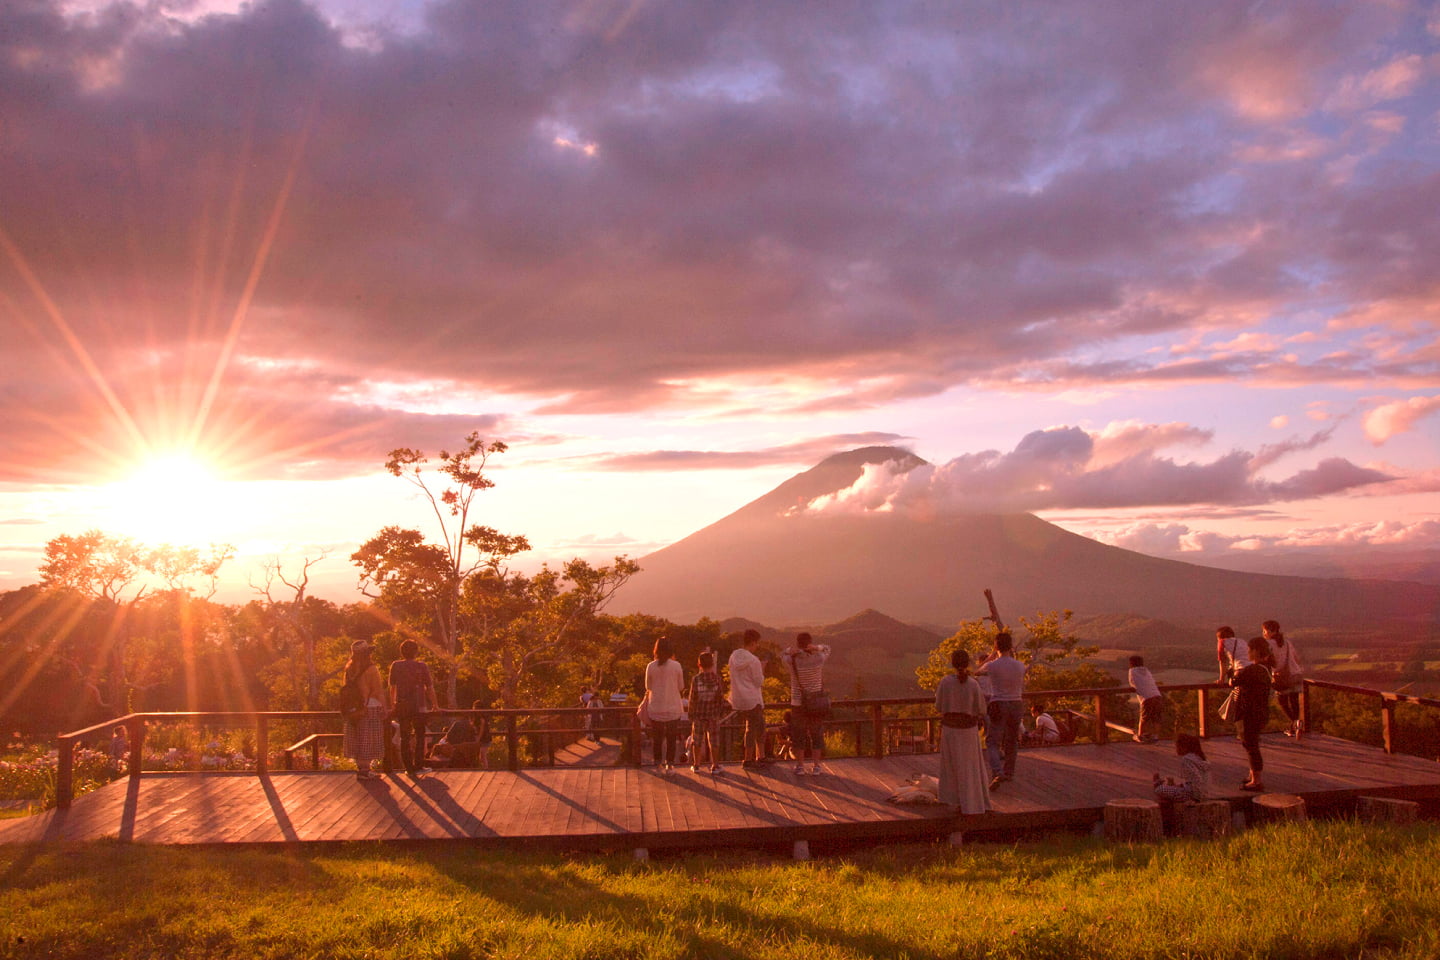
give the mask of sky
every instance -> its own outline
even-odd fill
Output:
[[[525,562],[646,554],[727,514],[832,453],[877,443],[909,448],[931,464],[902,477],[875,467],[852,488],[807,510],[1026,510],[1108,543],[1192,561],[1440,550],[1440,6],[1396,0],[1176,4],[984,2],[677,3],[642,0],[143,2],[7,0],[0,20],[0,590],[34,582],[49,539],[96,528],[145,540],[234,544],[221,599],[250,597],[267,562],[294,572],[309,557],[316,593],[357,600],[350,552],[387,523],[435,531],[425,503],[382,467],[390,449],[454,450],[471,431],[504,443],[474,519],[533,542]]]

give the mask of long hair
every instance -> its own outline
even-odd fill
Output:
[[[345,669],[346,681],[355,679],[371,665],[372,661],[371,652],[369,648],[356,651],[352,651],[350,658],[347,662]]]
[[[671,659],[674,655],[673,644],[671,640],[667,637],[662,636],[655,641],[653,652],[653,657],[657,662],[664,663]]]
[[[968,677],[968,668],[970,660],[968,651],[962,647],[958,647],[951,653],[951,664],[959,677],[963,680]]]
[[[1266,632],[1277,647],[1283,648],[1286,642],[1279,623],[1274,620],[1267,620],[1262,623],[1262,630]]]

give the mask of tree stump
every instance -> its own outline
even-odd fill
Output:
[[[1177,804],[1176,810],[1178,831],[1180,835],[1209,839],[1230,834],[1234,826],[1229,802],[1224,800],[1209,800],[1196,802],[1184,802]]]
[[[1303,822],[1307,820],[1306,809],[1303,798],[1296,795],[1279,793],[1270,794],[1266,793],[1253,798],[1253,808],[1262,822]]]
[[[1104,810],[1104,835],[1108,841],[1129,843],[1157,841],[1163,838],[1163,824],[1159,803],[1155,800],[1140,798],[1121,798],[1106,802]]]
[[[1418,804],[1412,801],[1394,798],[1361,796],[1358,800],[1357,811],[1360,819],[1369,822],[1386,822],[1400,824],[1408,824],[1416,822],[1418,815]]]

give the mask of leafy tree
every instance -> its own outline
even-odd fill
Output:
[[[1033,689],[1075,689],[1093,685],[1094,680],[1113,682],[1109,676],[1092,665],[1077,664],[1061,669],[1062,663],[1094,656],[1099,647],[1080,644],[1080,639],[1067,631],[1073,611],[1038,612],[1034,617],[1019,619],[1026,635],[1015,638],[1014,656],[1029,665],[1026,684]],[[953,650],[962,647],[970,652],[972,663],[978,664],[993,648],[998,627],[989,620],[971,620],[960,623],[958,630],[932,650],[926,663],[916,669],[918,682],[923,689],[934,690],[944,676],[951,672],[950,659]]]
[[[584,674],[584,665],[606,659],[603,639],[610,634],[597,616],[614,595],[640,568],[634,561],[619,555],[611,565],[595,566],[580,558],[569,560],[560,571],[545,566],[533,576],[494,570],[467,579],[462,604],[467,631],[465,645],[467,662],[476,672],[486,674],[505,708],[540,700],[554,683],[530,690],[548,674]]]
[[[128,537],[116,536],[94,529],[79,535],[61,535],[47,543],[40,573],[45,589],[86,598],[111,613],[109,623],[99,642],[71,647],[69,655],[58,651],[54,654],[68,664],[98,705],[115,713],[132,709],[135,692],[155,683],[133,681],[131,674],[138,664],[154,666],[154,660],[163,654],[153,642],[132,650],[133,614],[148,590],[150,578],[159,578],[171,599],[181,603],[190,599],[192,578],[207,580],[212,596],[220,568],[233,554],[233,546],[213,545],[203,551],[198,548],[167,545],[148,547]]]
[[[366,595],[377,599],[406,623],[427,638],[445,662],[447,702],[455,704],[456,671],[461,650],[460,602],[464,586],[473,575],[483,572],[504,580],[504,560],[529,549],[528,539],[469,522],[476,495],[495,484],[483,472],[490,456],[507,451],[503,441],[487,442],[472,432],[457,452],[440,451],[438,465],[427,470],[428,460],[421,451],[405,447],[392,450],[384,466],[389,472],[414,486],[431,508],[437,522],[439,542],[431,544],[420,531],[392,526],[385,527],[351,556],[361,570],[360,589]]]

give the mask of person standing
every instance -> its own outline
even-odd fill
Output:
[[[977,683],[987,706],[983,720],[984,742],[984,754],[991,779],[997,777],[1004,771],[1000,746],[1002,737],[1001,726],[998,720],[991,716],[991,712],[988,708],[993,696],[993,685],[990,677],[980,674],[971,676]]]
[[[421,766],[425,753],[426,718],[429,711],[438,709],[430,670],[427,664],[417,659],[419,646],[416,641],[407,639],[400,646],[401,659],[391,663],[388,681],[396,719],[399,726],[399,743],[401,763],[412,778],[431,772],[429,768]]]
[[[828,696],[824,692],[823,667],[831,652],[828,645],[815,643],[809,632],[802,632],[797,635],[794,645],[781,656],[789,672],[791,690],[792,724],[791,734],[792,746],[797,758],[795,775],[806,775],[805,760],[810,759],[809,775],[820,775],[824,749],[823,726],[829,714]]]
[[[363,714],[344,723],[343,753],[356,761],[358,780],[372,780],[378,778],[371,768],[373,761],[384,757],[384,727],[391,708],[389,694],[372,659],[372,645],[365,639],[352,642],[350,658],[345,667],[345,683],[356,683],[364,709]]]
[[[1234,630],[1228,626],[1222,626],[1216,630],[1216,654],[1219,673],[1216,683],[1228,683],[1234,674],[1249,664],[1246,655],[1246,645],[1236,637]]]
[[[993,694],[988,709],[990,716],[999,724],[1002,770],[991,779],[989,787],[993,791],[1003,782],[1014,780],[1024,709],[1023,698],[1026,664],[1013,657],[1013,640],[1009,632],[1002,630],[995,635],[994,648],[975,673],[990,676]]]
[[[715,667],[715,654],[708,648],[699,655],[697,662],[698,670],[692,679],[689,695],[689,714],[692,726],[691,771],[699,774],[702,760],[707,761],[712,774],[721,772],[719,751],[719,723],[724,705],[721,677]]]
[[[1269,719],[1270,699],[1272,684],[1271,672],[1265,664],[1271,655],[1268,641],[1263,637],[1254,637],[1248,643],[1248,664],[1231,678],[1230,684],[1239,691],[1241,719],[1241,739],[1249,759],[1249,777],[1241,786],[1242,790],[1259,792],[1265,789],[1262,782],[1263,760],[1260,750],[1260,736]]]
[[[1277,620],[1265,620],[1262,625],[1263,635],[1270,645],[1273,659],[1273,678],[1278,704],[1290,722],[1284,734],[1300,741],[1304,733],[1300,702],[1300,692],[1303,685],[1303,672],[1294,643],[1285,639]]]
[[[662,773],[668,773],[680,759],[684,694],[683,668],[674,658],[673,644],[666,636],[656,640],[653,650],[654,659],[647,666],[645,672],[645,697],[644,704],[652,729],[656,764]]]
[[[941,802],[957,808],[964,814],[983,813],[991,809],[986,783],[987,777],[986,763],[982,753],[979,734],[986,707],[979,685],[969,674],[969,653],[958,647],[951,655],[951,663],[955,672],[942,678],[936,692],[935,707],[941,718],[941,761],[938,796]]]
[[[763,698],[764,665],[756,653],[761,637],[758,631],[748,628],[742,636],[742,646],[732,652],[728,661],[730,676],[729,701],[732,709],[744,720],[744,735],[742,755],[742,768],[752,768],[760,765],[764,759],[765,713]]]
[[[1143,656],[1136,655],[1129,658],[1130,665],[1127,676],[1127,682],[1135,692],[1139,703],[1139,717],[1136,731],[1132,738],[1136,743],[1150,743],[1158,740],[1158,732],[1163,709],[1164,699],[1149,669],[1145,666]]]

